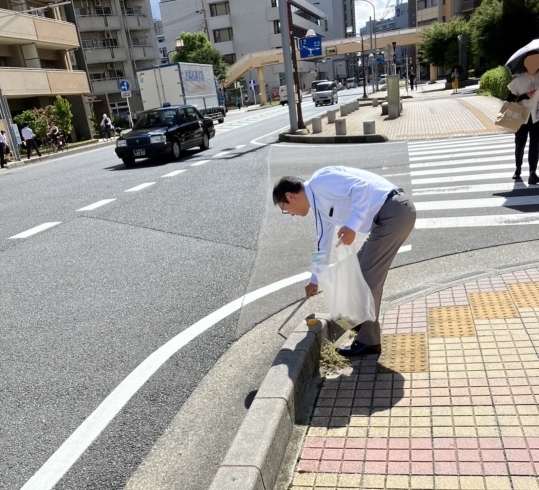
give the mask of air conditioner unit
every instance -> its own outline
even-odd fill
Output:
[[[102,5],[101,0],[94,0],[94,5],[97,7],[101,7]]]
[[[108,70],[115,70],[115,64],[113,63],[107,63],[106,65]]]

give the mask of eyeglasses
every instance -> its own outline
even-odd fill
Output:
[[[279,206],[281,210],[282,214],[288,215],[289,213],[290,215],[289,211],[285,210],[283,206],[282,208],[281,205],[282,204],[284,207],[284,202],[283,204],[282,202]]]

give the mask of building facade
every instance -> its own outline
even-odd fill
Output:
[[[166,46],[162,20],[154,19],[154,28],[156,36],[158,52],[159,52],[159,58],[160,64],[164,64],[169,62],[168,52]]]
[[[167,50],[173,50],[176,38],[183,32],[191,32],[204,31],[214,47],[220,51],[228,63],[232,64],[248,53],[277,49],[282,47],[278,0],[168,0],[160,2],[161,17],[166,20],[163,25]],[[316,34],[323,36],[325,31],[325,14],[321,9],[305,0],[291,0],[293,30],[295,37],[304,37],[308,29],[313,29]],[[269,100],[278,92],[279,86],[284,84],[284,69],[282,64],[264,68],[265,88]],[[300,86],[310,86],[310,82],[315,79],[315,64],[311,62],[298,62],[298,71],[300,75]],[[252,70],[245,78],[255,80],[257,87],[256,91],[260,91],[256,70]],[[249,90],[249,96],[252,101],[254,97],[253,92]]]
[[[66,21],[66,13],[63,6],[57,7],[49,6],[48,2],[33,2],[22,0],[0,0],[0,88],[7,102],[12,117],[28,109],[47,106],[54,102],[56,95],[64,96],[71,102],[75,116],[84,112],[83,94],[88,94],[90,90],[86,72],[74,70],[71,60],[70,52],[80,47],[76,28],[74,24]],[[74,120],[77,133],[83,137],[91,137],[87,116]]]
[[[80,33],[83,57],[74,57],[77,66],[84,63],[89,76],[96,114],[100,117],[102,113],[125,117],[128,111],[127,99],[122,98],[118,84],[120,80],[126,80],[130,83],[132,97],[128,100],[132,111],[142,111],[142,102],[136,76],[136,70],[153,65],[158,64],[160,59],[149,0],[73,0],[78,29]]]
[[[417,0],[417,26],[423,26],[428,25],[434,22],[447,22],[456,16],[460,16],[469,17],[481,4],[482,0]]]

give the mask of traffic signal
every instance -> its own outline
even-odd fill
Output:
[[[332,47],[330,48],[326,48],[326,56],[336,55],[337,53],[336,47]]]

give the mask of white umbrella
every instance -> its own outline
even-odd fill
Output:
[[[510,71],[514,75],[526,72],[526,69],[523,64],[524,60],[529,54],[534,53],[539,53],[539,39],[535,39],[525,46],[520,49],[511,56],[505,65]]]

